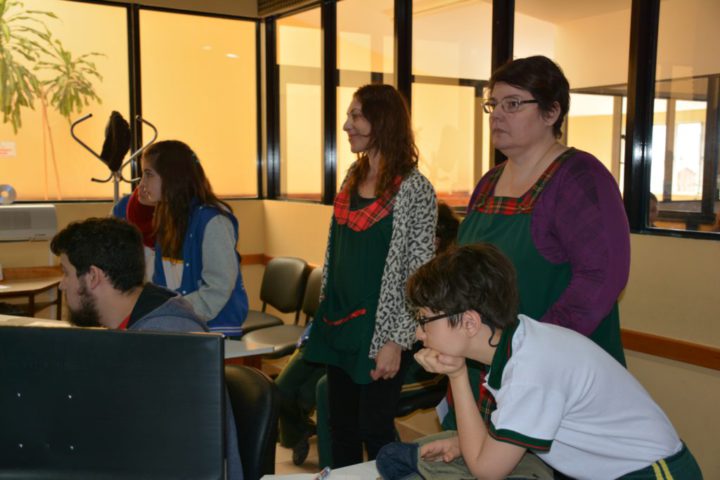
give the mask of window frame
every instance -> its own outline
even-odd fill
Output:
[[[176,8],[141,5],[134,3],[130,4],[118,2],[93,0],[69,0],[76,3],[85,4],[106,5],[126,9],[126,26],[128,47],[129,97],[129,120],[131,139],[131,152],[137,151],[143,144],[142,125],[133,120],[142,116],[142,81],[140,50],[141,46],[140,31],[140,10],[153,11],[251,22],[255,24],[256,92],[257,102],[256,121],[256,160],[257,190],[254,197],[242,196],[222,196],[227,200],[255,200],[264,198],[262,179],[263,166],[262,143],[262,117],[261,113],[262,99],[261,43],[260,45],[262,19],[243,16],[190,10]],[[111,200],[58,200],[36,201],[17,201],[16,204],[76,204],[81,203],[114,202]],[[131,175],[133,179],[139,177],[139,159],[134,159],[131,163]],[[131,182],[132,189],[136,188],[139,182]]]

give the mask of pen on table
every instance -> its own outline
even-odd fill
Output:
[[[328,466],[325,466],[314,478],[314,480],[324,480],[328,478],[332,469]]]

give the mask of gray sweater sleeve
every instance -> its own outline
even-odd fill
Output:
[[[209,321],[216,317],[230,298],[239,273],[239,266],[236,255],[236,240],[233,226],[230,220],[223,215],[217,215],[207,223],[204,235],[202,247],[202,258],[203,266],[198,290],[184,297],[192,306],[197,315],[205,321]]]
[[[409,350],[415,341],[415,323],[405,296],[405,287],[410,276],[421,266],[433,257],[437,214],[436,196],[431,183],[416,170],[404,180],[397,195],[393,213],[393,228],[390,245],[383,274],[374,331],[369,353],[369,358],[375,358],[380,350],[388,341],[392,341]]]

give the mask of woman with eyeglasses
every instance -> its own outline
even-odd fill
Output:
[[[492,74],[483,108],[489,116],[492,144],[508,158],[485,174],[474,190],[458,234],[458,244],[463,245],[484,242],[494,244],[511,260],[516,270],[520,301],[519,312],[537,320],[569,328],[589,337],[624,366],[625,362],[620,333],[617,300],[628,279],[630,258],[629,227],[618,186],[611,174],[594,155],[559,143],[562,125],[569,108],[569,84],[561,69],[551,60],[542,55],[510,61]],[[483,404],[492,400],[482,387],[485,373],[481,368],[468,364],[473,393]],[[455,415],[452,407],[443,420],[443,429],[456,430]],[[423,319],[424,323],[435,320],[431,317]]]
[[[587,335],[624,365],[624,357],[620,337],[617,300],[628,279],[630,258],[629,227],[618,185],[608,170],[593,155],[559,143],[562,125],[569,108],[569,84],[561,69],[544,55],[512,60],[492,74],[483,108],[490,116],[492,145],[506,156],[507,160],[490,170],[479,182],[470,200],[466,217],[459,230],[459,244],[482,242],[493,243],[511,258],[518,273],[520,296],[520,312],[544,322],[561,325]]]
[[[322,297],[304,353],[308,361],[326,364],[333,468],[363,462],[363,449],[372,460],[381,447],[395,439],[394,420],[407,362],[411,360],[410,349],[415,341],[415,322],[405,299],[405,286],[410,274],[433,257],[437,211],[433,186],[417,169],[418,155],[406,102],[396,89],[388,85],[366,85],[355,91],[343,129],[347,133],[351,151],[359,156],[349,170],[335,201],[325,262]]]

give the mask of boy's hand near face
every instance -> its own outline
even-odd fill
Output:
[[[459,378],[463,375],[467,375],[466,362],[465,357],[458,357],[442,354],[435,350],[430,348],[423,348],[413,355],[416,360],[426,371],[434,373],[445,374],[451,379]]]

